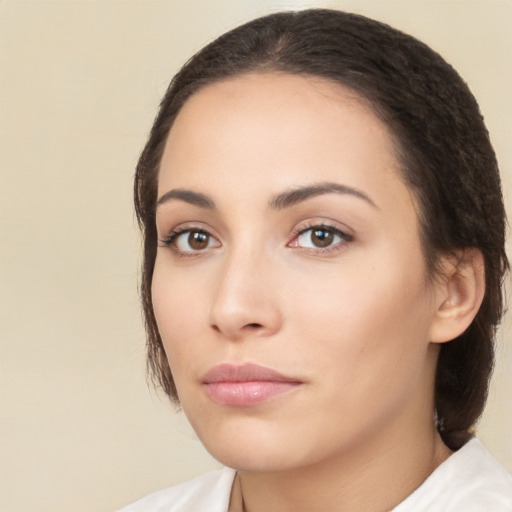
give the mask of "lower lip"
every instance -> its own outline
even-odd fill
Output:
[[[215,402],[222,405],[234,407],[251,407],[268,401],[275,397],[283,394],[299,387],[301,383],[293,382],[271,381],[246,381],[242,382],[220,382],[205,384],[206,391],[210,398]]]

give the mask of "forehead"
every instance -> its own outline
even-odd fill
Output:
[[[159,179],[159,194],[171,188],[184,186],[215,193],[217,185],[225,191],[226,186],[235,191],[241,189],[255,193],[265,187],[274,191],[296,185],[302,185],[318,181],[332,181],[356,188],[379,188],[382,193],[398,182],[403,189],[392,136],[387,126],[379,120],[364,100],[351,90],[323,79],[277,73],[256,74],[252,73],[208,85],[189,98],[177,116],[169,135],[162,160]]]
[[[294,140],[299,144],[302,137],[317,145],[322,140],[328,142],[342,137],[346,140],[351,135],[365,135],[381,142],[392,150],[392,137],[387,127],[379,121],[365,99],[351,89],[319,77],[294,75],[274,72],[270,73],[252,73],[238,76],[207,85],[194,94],[185,102],[171,128],[169,139],[170,143],[186,130],[188,142],[198,144],[211,144],[223,135],[223,128],[240,130],[238,138],[257,143],[258,138],[274,138],[277,144]],[[215,125],[215,132],[210,130]],[[191,131],[194,137],[190,139]]]

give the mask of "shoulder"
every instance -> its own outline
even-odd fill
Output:
[[[437,511],[450,512],[479,512],[491,510],[495,512],[512,512],[512,477],[505,469],[486,449],[478,439],[474,438],[438,467],[426,481],[411,495],[393,510],[393,512],[433,512]]]
[[[207,473],[187,482],[153,493],[123,508],[118,512],[218,512],[226,512],[228,508],[231,490],[235,474],[234,470],[228,468]]]

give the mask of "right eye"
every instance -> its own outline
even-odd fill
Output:
[[[211,234],[204,230],[195,228],[187,228],[174,231],[164,240],[162,242],[164,246],[170,246],[179,255],[192,255],[203,252],[213,247],[220,247],[220,243]]]

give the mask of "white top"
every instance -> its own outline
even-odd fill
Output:
[[[490,454],[478,439],[474,438],[451,456],[432,473],[423,484],[391,512],[512,512],[512,477]],[[154,493],[120,510],[119,512],[227,512],[229,504],[231,490],[236,471],[228,468],[208,473],[185,483]]]

